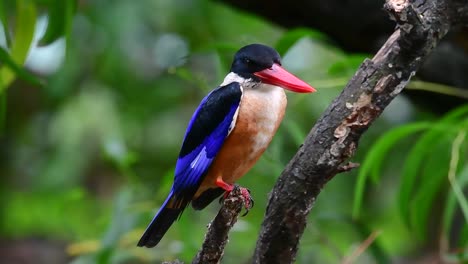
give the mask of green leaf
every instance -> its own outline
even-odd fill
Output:
[[[5,1],[0,1],[0,21],[3,25],[5,34],[5,38],[7,43],[7,46],[8,48],[11,44],[11,37],[9,31],[9,25],[7,7],[7,2]]]
[[[6,66],[17,76],[22,79],[32,84],[43,88],[44,84],[40,79],[23,68],[17,65],[10,56],[7,51],[0,47],[0,59],[4,64]]]
[[[363,163],[360,168],[355,189],[353,208],[353,218],[357,218],[359,214],[365,189],[365,183],[368,176],[370,174],[374,182],[378,182],[382,164],[385,160],[385,157],[388,152],[398,141],[407,136],[425,129],[429,128],[431,124],[426,122],[421,122],[399,127],[388,132],[377,141],[369,151]]]
[[[23,63],[26,59],[34,34],[37,15],[36,8],[33,2],[29,0],[17,0],[17,14],[15,32],[14,37],[13,44],[11,48],[11,56],[16,63]]]
[[[10,51],[10,55],[13,61],[18,65],[22,65],[25,61],[32,41],[35,28],[36,18],[36,8],[33,2],[29,0],[17,0],[16,4],[17,10],[17,14],[15,26],[15,32],[13,41],[11,47]],[[10,68],[3,67],[0,72],[2,81],[2,86],[0,86],[0,95],[8,87],[15,78],[15,72]]]
[[[313,30],[306,28],[297,28],[286,32],[276,44],[275,47],[278,52],[283,55],[288,51],[290,47],[294,45],[298,40],[304,37],[309,37],[314,39],[323,40],[327,40],[327,37],[322,33],[318,31]]]
[[[51,44],[59,38],[65,35],[68,36],[69,34],[72,19],[76,9],[76,0],[57,0],[49,5],[49,16],[47,29],[44,35],[39,42],[39,46],[45,46]]]
[[[458,123],[458,119],[462,119],[468,112],[468,105],[466,105],[456,109],[449,113],[432,127],[419,139],[411,150],[405,163],[403,168],[401,185],[398,197],[401,212],[404,219],[408,225],[410,222],[410,203],[411,197],[414,191],[413,189],[418,175],[419,175],[421,165],[422,165],[426,158],[427,154],[433,151],[432,145],[436,142],[445,137],[449,133],[453,134],[455,132],[454,125]]]
[[[66,15],[64,11],[66,6],[69,1],[67,0],[59,0],[54,3],[49,5],[48,19],[48,23],[46,31],[42,37],[39,42],[39,46],[44,46],[48,45],[52,43],[59,38],[64,34],[65,22],[65,17]]]
[[[421,177],[414,189],[411,198],[406,202],[409,204],[410,208],[409,214],[410,226],[416,233],[421,240],[426,239],[428,232],[427,233],[428,223],[431,218],[431,210],[433,210],[434,203],[437,196],[446,184],[446,177],[449,169],[450,157],[450,144],[452,140],[450,135],[442,136],[437,142],[433,142],[429,150],[426,150],[426,153],[420,153],[417,155],[425,155],[424,162],[421,164],[422,170],[417,174],[422,176]],[[407,158],[410,160],[411,156]]]
[[[65,32],[66,43],[69,44],[70,42],[71,34],[73,19],[75,13],[77,9],[78,1],[79,0],[66,0],[67,3],[65,11],[66,13],[65,25],[65,29],[64,34]]]
[[[418,123],[413,123],[403,126],[398,127],[384,135],[379,142],[382,141],[380,145],[378,143],[374,145],[373,150],[375,147],[375,154],[370,162],[372,161],[370,174],[371,180],[375,183],[379,180],[380,176],[380,171],[382,171],[382,167],[386,160],[386,155],[390,148],[396,144],[396,142],[412,134],[417,133],[423,130],[430,128],[433,124],[429,122],[416,122]]]
[[[456,197],[455,192],[449,192],[444,211],[443,218],[443,231],[446,235],[450,233],[450,228],[454,218],[455,214],[455,210],[457,206],[457,201]],[[468,185],[468,163],[466,163],[458,175],[456,183],[459,188],[462,189]],[[466,198],[463,203],[467,204],[466,203]]]

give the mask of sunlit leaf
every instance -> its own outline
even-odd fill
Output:
[[[386,155],[391,148],[400,140],[412,134],[428,128],[432,124],[425,122],[421,122],[399,127],[388,132],[377,141],[369,151],[359,170],[358,178],[356,183],[353,208],[353,217],[357,218],[359,214],[365,189],[365,185],[367,177],[370,176],[375,183],[379,180],[382,163],[386,161]]]
[[[19,62],[21,63],[25,61],[32,41],[35,29],[36,20],[37,16],[36,8],[33,2],[29,0],[17,0],[17,16],[15,26],[15,30],[13,43],[11,49],[11,55],[14,61],[18,63]]]

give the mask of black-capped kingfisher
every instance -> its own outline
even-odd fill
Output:
[[[276,132],[285,113],[287,99],[283,88],[297,93],[310,93],[316,90],[281,67],[281,61],[278,52],[272,48],[261,44],[252,44],[242,48],[236,53],[229,73],[219,87],[212,91],[203,99],[193,115],[188,125],[178,159],[176,164],[174,182],[171,190],[167,198],[147,228],[137,246],[153,247],[157,245],[174,221],[179,218],[186,206],[190,203],[194,209],[201,210],[222,194],[226,194],[233,190],[235,182],[250,170],[266,149]],[[252,201],[248,190],[240,187],[247,211],[252,205]]]

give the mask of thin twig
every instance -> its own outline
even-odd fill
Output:
[[[359,246],[350,256],[346,257],[345,258],[342,262],[342,264],[351,264],[355,262],[358,257],[364,253],[366,249],[370,246],[381,233],[380,229],[376,231],[372,232]]]
[[[468,91],[467,89],[459,88],[447,85],[429,82],[417,80],[413,80],[408,84],[407,88],[410,89],[415,90],[419,90],[431,92],[447,95],[468,99]]]
[[[236,222],[241,211],[244,205],[244,201],[239,187],[237,185],[224,201],[222,206],[214,220],[208,225],[208,230],[202,247],[192,262],[192,264],[211,264],[220,263],[224,253],[224,249],[228,241],[228,235],[230,230]]]
[[[338,167],[338,171],[339,173],[351,171],[352,169],[360,167],[360,164],[358,163],[352,162],[348,162],[348,163],[341,165]]]

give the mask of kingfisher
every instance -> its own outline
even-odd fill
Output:
[[[195,111],[188,125],[176,165],[175,170],[174,182],[168,196],[148,226],[138,243],[139,247],[153,247],[157,245],[175,220],[179,218],[186,207],[190,203],[195,210],[201,210],[224,193],[226,195],[234,189],[234,183],[249,171],[267,148],[284,117],[287,101],[284,89],[299,93],[308,93],[315,92],[314,88],[287,71],[281,65],[281,58],[276,50],[268,46],[260,44],[249,44],[236,52],[230,71],[220,85],[206,96]],[[253,204],[249,190],[239,186],[244,202],[245,209],[249,210]]]

